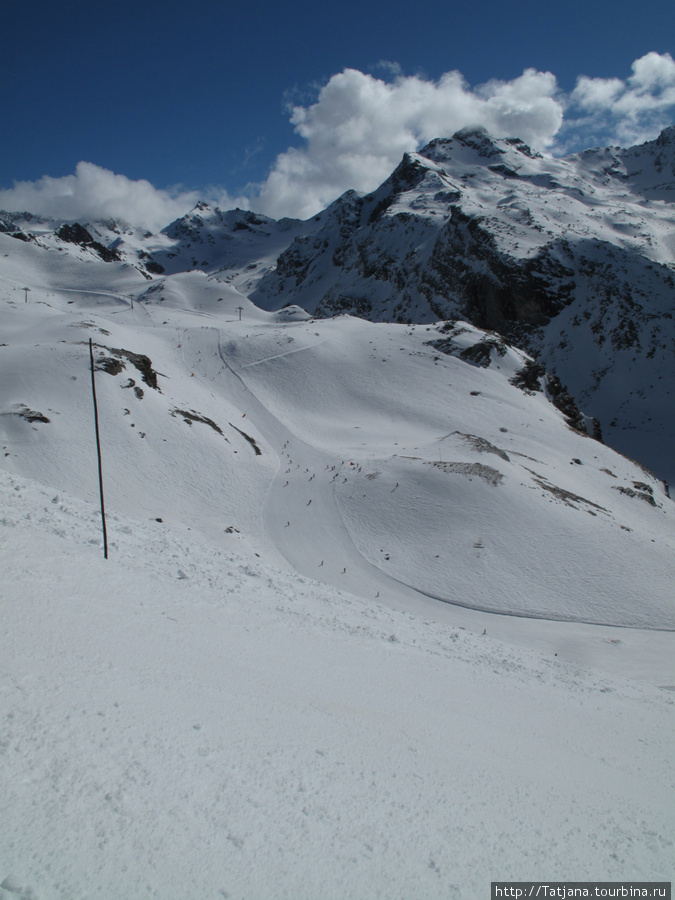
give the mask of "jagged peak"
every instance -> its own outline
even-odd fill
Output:
[[[401,161],[390,177],[396,191],[406,190],[417,185],[424,176],[425,171],[428,167],[425,163],[428,158],[423,154],[405,152]]]
[[[466,126],[454,132],[453,139],[461,142],[465,142],[474,138],[486,138],[490,139],[490,135],[487,129],[484,126],[477,125],[473,126]]]
[[[537,151],[534,150],[521,139],[517,137],[504,138],[504,142],[522,154],[532,159],[542,159],[543,155]]]
[[[448,159],[457,143],[476,151],[482,156],[489,158],[504,154],[505,150],[498,145],[502,143],[531,159],[538,159],[543,158],[541,153],[533,149],[520,138],[515,136],[504,138],[498,141],[482,126],[461,128],[450,138],[436,138],[431,141],[420,150],[420,155],[433,161],[443,161]]]
[[[491,157],[505,153],[496,143],[487,130],[481,126],[462,128],[453,135],[453,139],[458,142],[477,151],[482,156]]]
[[[29,221],[38,217],[27,211],[23,211],[0,209],[0,216],[6,219],[16,219],[20,218]]]
[[[419,151],[420,155],[428,158],[432,158],[433,154],[444,151],[453,144],[453,138],[440,138],[440,137],[432,140]]]
[[[450,138],[435,138],[423,147],[419,152],[420,156],[438,163],[442,163],[451,159],[459,149],[457,145],[473,151],[483,158],[492,158],[503,155],[505,152],[483,126],[473,126],[460,129]],[[516,149],[521,149],[520,145],[528,150],[527,146],[516,138],[510,140],[517,142]]]
[[[220,211],[217,207],[213,207],[205,201],[199,201],[193,208],[183,215],[174,220],[162,229],[160,233],[171,235],[177,230],[182,230],[188,226],[203,225],[204,214],[215,215],[219,215]]]
[[[23,222],[24,224],[55,225],[66,220],[58,218],[38,215],[25,210],[23,211],[15,211],[0,209],[0,219],[7,222]]]
[[[360,204],[362,199],[360,194],[354,189],[348,189],[332,202],[323,210],[318,214],[311,218],[318,220],[323,217],[328,217],[337,210],[347,207],[351,208]]]
[[[675,149],[675,124],[662,129],[659,135],[654,139],[626,148],[612,148],[624,153],[635,153],[636,151],[651,150],[661,151],[665,149]]]

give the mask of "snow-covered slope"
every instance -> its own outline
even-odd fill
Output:
[[[495,140],[482,130],[463,130],[451,138],[434,140],[418,153],[409,153],[382,186],[366,197],[350,191],[308,222],[274,220],[242,210],[222,211],[203,203],[155,236],[116,221],[91,223],[82,226],[39,219],[26,213],[1,214],[0,230],[85,262],[102,259],[125,264],[149,280],[196,269],[235,287],[260,307],[272,310],[295,304],[320,317],[345,312],[376,321],[428,323],[459,318],[501,333],[508,341],[527,350],[560,378],[587,413],[599,420],[606,442],[675,482],[674,432],[669,412],[675,392],[673,301],[675,294],[675,126],[655,140],[636,147],[595,149],[560,160],[541,156],[518,139]]]
[[[320,898],[471,899],[486,895],[493,879],[673,880],[672,692],[564,661],[565,648],[583,643],[571,624],[509,620],[537,628],[544,652],[529,651],[492,637],[494,617],[486,619],[487,634],[457,624],[451,606],[402,611],[388,605],[389,588],[367,600],[277,567],[244,551],[235,534],[215,541],[177,524],[110,513],[111,554],[106,563],[96,545],[97,504],[5,473],[0,478],[3,519],[2,745],[0,895],[4,900],[72,900],[76,898]],[[643,638],[642,656],[669,658],[664,633],[601,629],[585,638],[588,657],[633,674],[634,651]]]
[[[117,508],[126,513],[186,522],[214,537],[233,524],[263,549],[280,554],[298,570],[348,588],[370,581],[374,594],[382,578],[461,606],[527,616],[659,628],[674,625],[668,573],[674,511],[663,484],[629,461],[570,427],[584,419],[573,406],[554,406],[554,387],[523,353],[472,326],[375,325],[348,317],[312,321],[299,308],[265,314],[234,289],[196,271],[136,285],[136,302],[131,307],[134,286],[123,263],[90,262],[87,267],[54,253],[74,270],[70,290],[33,288],[29,299],[5,299],[5,342],[0,359],[4,389],[2,420],[7,468],[64,490],[95,493],[95,471],[90,465],[90,401],[86,370],[89,336],[97,350],[108,474]],[[117,265],[120,280],[107,296],[95,287],[103,266],[111,273]],[[20,245],[25,255],[45,257],[38,247]],[[646,577],[652,587],[636,605]],[[50,282],[67,279],[67,265]]]
[[[278,256],[299,233],[307,231],[307,226],[298,220],[284,219],[277,221],[264,216],[237,209],[225,212],[200,202],[189,214],[174,222],[162,231],[162,236],[171,243],[165,248],[154,251],[154,258],[168,273],[197,269],[219,275],[225,281],[234,280],[238,286],[249,290],[266,271],[273,267]]]
[[[0,538],[2,542],[4,819],[0,848],[0,897],[36,900],[99,897],[441,897],[474,898],[495,878],[527,878],[672,879],[672,801],[668,740],[672,733],[674,508],[662,482],[579,430],[584,419],[555,381],[521,351],[470,324],[372,323],[348,316],[316,320],[297,306],[265,312],[230,285],[199,270],[148,277],[126,259],[105,261],[94,249],[41,246],[0,234],[0,383]],[[102,560],[88,339],[94,343],[110,559]]]

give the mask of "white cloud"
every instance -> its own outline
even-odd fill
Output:
[[[35,214],[65,219],[82,221],[109,218],[117,218],[155,230],[163,227],[192,208],[203,195],[193,191],[173,191],[158,189],[146,180],[133,180],[88,162],[79,162],[75,174],[58,177],[45,176],[35,182],[16,182],[11,189],[0,190],[0,208],[12,211],[29,211]],[[230,204],[230,198],[222,194],[215,198],[227,208]]]
[[[383,72],[385,76],[394,77],[400,76],[403,74],[403,70],[401,66],[398,62],[389,60],[382,59],[372,66],[369,71],[375,72],[379,71]]]
[[[675,62],[669,53],[661,55],[655,52],[651,52],[632,63],[633,75],[627,80],[632,90],[643,93],[654,88],[672,88],[675,83]]]
[[[508,82],[492,81],[477,89],[478,96],[485,98],[485,126],[495,137],[516,136],[540,149],[551,147],[554,137],[563,123],[563,105],[555,76],[548,72],[544,73],[528,68],[520,77]]]
[[[632,75],[627,79],[578,77],[576,86],[569,99],[569,107],[565,129],[567,136],[566,145],[584,143],[630,145],[654,138],[664,126],[672,124],[675,107],[675,61],[670,54],[650,52],[632,63]]]
[[[572,96],[572,101],[577,104],[580,108],[593,111],[600,111],[605,110],[625,91],[625,83],[617,78],[604,79],[579,76],[576,87]]]

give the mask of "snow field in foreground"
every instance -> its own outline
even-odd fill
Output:
[[[107,897],[215,898],[474,897],[486,894],[491,879],[672,879],[673,849],[672,692],[586,671],[570,664],[349,595],[180,529],[111,515],[111,559],[102,560],[96,506],[25,480],[3,475],[3,679],[4,817],[0,897],[38,900]]]

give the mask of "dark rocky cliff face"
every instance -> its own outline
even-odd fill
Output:
[[[64,224],[56,231],[56,236],[61,240],[67,243],[77,244],[85,249],[89,249],[97,253],[103,261],[108,262],[121,259],[120,254],[114,249],[109,248],[94,239],[90,233],[85,227],[78,223]]]
[[[663,444],[669,427],[663,415],[663,399],[675,392],[672,363],[675,353],[675,258],[667,234],[675,229],[675,127],[654,140],[636,148],[591,150],[563,160],[546,159],[516,138],[496,141],[484,132],[466,130],[449,139],[434,140],[418,154],[406,154],[397,169],[376,191],[364,196],[348,191],[317,217],[311,231],[295,239],[249,295],[254,302],[269,309],[295,303],[318,317],[349,313],[376,321],[419,323],[462,319],[502,335],[540,360],[546,371],[558,376],[585,412],[602,420],[604,436],[625,453],[637,453],[637,433],[645,433],[641,446]]]
[[[668,193],[675,165],[675,128],[669,128],[655,141],[627,151],[589,151],[565,162],[544,159],[516,138],[497,142],[481,130],[464,130],[450,139],[436,139],[418,154],[406,154],[394,172],[375,192],[363,197],[349,191],[320,215],[320,224],[311,234],[298,237],[278,259],[277,268],[263,278],[250,298],[266,307],[292,302],[320,315],[367,309],[373,319],[418,322],[463,315],[479,326],[504,331],[511,338],[543,326],[589,289],[591,280],[595,291],[621,298],[635,293],[635,267],[651,266],[649,289],[662,293],[670,287],[675,267],[650,254],[649,222],[640,219],[645,206],[638,194]],[[635,210],[627,192],[635,188]]]

